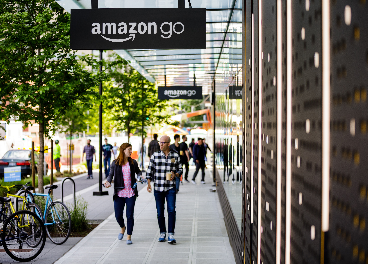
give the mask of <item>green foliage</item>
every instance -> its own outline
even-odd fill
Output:
[[[4,182],[4,180],[2,179],[0,179],[0,185],[8,186],[15,185],[23,185],[29,182],[32,183],[32,179],[30,177],[28,178],[23,179],[20,181],[8,182]],[[46,185],[50,184],[50,176],[45,176],[44,179],[44,184]],[[0,188],[0,196],[2,197],[6,196],[6,189],[2,188]],[[15,187],[11,189],[11,193],[14,194],[21,188],[19,187]],[[35,184],[37,187],[38,183],[38,176],[36,176],[35,179]],[[55,179],[52,181],[56,182],[58,181],[56,177],[52,178]]]
[[[74,208],[74,204],[69,204],[67,205],[68,209],[73,207],[73,210],[70,211],[71,219],[71,231],[74,232],[81,232],[86,230],[89,228],[89,224],[87,218],[88,206],[88,202],[84,200],[81,196],[77,197],[76,198],[76,205]]]
[[[44,212],[47,199],[47,197],[43,196],[34,196],[35,202],[35,204],[37,204],[41,210],[42,214],[43,217]],[[51,194],[51,198],[53,197]]]
[[[169,123],[170,114],[166,112],[166,108],[169,106],[167,101],[158,100],[157,95],[157,89],[154,84],[145,79],[142,75],[131,67],[127,66],[127,62],[116,54],[114,54],[108,59],[110,59],[106,64],[106,72],[113,82],[105,88],[104,99],[104,107],[110,114],[109,119],[113,125],[122,131],[126,131],[128,134],[132,133],[141,128],[143,119],[145,126],[150,126],[156,124]]]
[[[77,101],[89,101],[91,96],[97,96],[92,88],[98,84],[101,77],[85,69],[87,65],[96,66],[96,61],[90,56],[77,56],[75,52],[70,49],[70,16],[55,0],[1,0],[0,5],[0,66],[1,70],[0,85],[0,119],[8,121],[12,118],[16,117],[26,125],[33,121],[39,125],[40,150],[44,149],[44,135],[48,136],[50,131],[56,130],[57,126],[56,120],[65,114],[70,107]],[[42,171],[44,156],[42,151],[40,155],[39,171]],[[39,187],[43,190],[43,178],[41,174]]]

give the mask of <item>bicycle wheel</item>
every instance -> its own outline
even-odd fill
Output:
[[[47,234],[51,241],[55,244],[61,245],[66,242],[70,234],[71,230],[71,219],[69,211],[67,207],[63,203],[56,201],[51,204],[47,209],[45,223]]]
[[[32,193],[27,190],[22,190],[16,195],[20,196],[25,197],[28,204],[29,203],[35,203],[35,199]],[[16,198],[16,210],[24,210],[24,208],[22,208],[23,204],[23,199],[19,198]]]
[[[9,203],[5,203],[1,205],[5,208],[3,210],[5,211],[3,211],[5,218],[3,220],[4,223],[5,221],[12,213],[12,211]]]
[[[24,211],[18,211],[10,216],[5,222],[3,228],[3,232],[1,237],[1,241],[5,251],[9,256],[15,260],[24,262],[32,260],[40,254],[44,247],[46,239],[46,231],[43,223],[39,217],[35,213],[28,211],[22,210]]]
[[[28,203],[27,205],[26,203],[25,210],[30,211],[34,213],[43,221],[43,217],[42,212],[40,208],[37,204],[33,203]]]

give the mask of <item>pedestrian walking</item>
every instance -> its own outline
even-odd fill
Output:
[[[196,184],[195,180],[200,168],[202,171],[202,176],[201,183],[204,184],[205,184],[205,150],[202,138],[198,138],[198,142],[193,148],[193,160],[194,162],[195,160],[196,170],[193,176],[192,181],[193,184]]]
[[[108,144],[108,140],[109,139],[105,138],[105,143],[102,147],[103,155],[104,164],[105,172],[105,178],[107,178],[110,173],[111,154],[113,147],[111,144]]]
[[[195,144],[195,140],[193,137],[192,140],[190,144],[189,145],[189,154],[191,156],[189,156],[191,160],[193,157],[193,148]],[[195,161],[193,160],[192,162],[194,166]]]
[[[184,181],[189,182],[188,178],[189,168],[189,158],[188,145],[186,144],[187,138],[186,134],[185,136],[184,134],[182,137],[182,141],[184,141],[180,143],[180,159],[183,167],[185,167]]]
[[[60,173],[60,163],[61,153],[61,149],[59,144],[59,140],[55,140],[55,146],[53,152],[53,156],[55,167],[57,172]]]
[[[138,161],[139,166],[141,166],[142,170],[142,171],[146,171],[144,170],[145,166],[144,163],[144,159],[146,155],[146,151],[145,138],[143,138],[143,144],[141,143],[139,148],[139,152]],[[143,151],[143,155],[142,157],[142,153]]]
[[[82,159],[84,159],[84,155],[86,155],[86,160],[88,172],[88,176],[87,179],[93,179],[92,167],[93,157],[94,156],[96,163],[96,157],[95,150],[94,146],[90,145],[91,141],[90,139],[87,140],[87,144],[84,148],[83,151],[83,155]]]
[[[160,142],[160,152],[154,152],[151,157],[146,176],[148,182],[147,191],[152,192],[151,181],[154,183],[154,193],[156,204],[158,222],[160,233],[159,242],[164,242],[166,238],[166,225],[164,213],[165,203],[166,198],[168,217],[168,241],[171,245],[176,243],[174,236],[176,217],[176,190],[175,178],[182,174],[182,168],[179,155],[169,148],[170,138],[166,135],[161,137]]]
[[[207,145],[209,144],[206,144],[205,139],[204,137],[203,139],[203,143],[205,150],[205,161],[207,161],[207,149],[208,149],[212,152],[211,148]]]
[[[180,139],[180,135],[176,134],[175,133],[174,138],[175,142],[172,144],[171,144],[169,148],[173,151],[180,155],[180,145],[179,143]],[[176,193],[180,192],[179,191],[180,181],[180,177],[178,177],[174,180],[176,180]]]
[[[226,139],[225,138],[224,143],[225,143],[223,149],[223,157],[224,167],[223,182],[227,181],[226,180],[226,175],[227,175],[229,179],[229,159],[228,140]]]
[[[118,146],[117,148],[117,144],[115,141],[113,148],[112,152],[113,150],[114,160],[115,160],[117,156]]]
[[[154,153],[160,151],[160,147],[159,143],[157,139],[158,139],[158,135],[156,134],[153,135],[154,139],[149,143],[148,150],[148,156],[150,159],[153,154]]]
[[[131,158],[132,150],[132,145],[128,143],[125,143],[120,146],[120,152],[118,158],[112,162],[111,171],[104,184],[106,188],[111,187],[112,180],[114,180],[114,192],[113,199],[114,203],[115,217],[122,231],[118,235],[118,239],[122,241],[126,228],[127,230],[127,245],[132,244],[131,236],[132,236],[134,224],[134,210],[136,199],[138,196],[137,183],[137,179],[140,179],[142,173],[138,165],[137,161]],[[126,211],[127,225],[125,225],[123,213],[126,204]]]

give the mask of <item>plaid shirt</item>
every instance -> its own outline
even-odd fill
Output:
[[[182,173],[182,165],[180,161],[180,157],[177,153],[170,150],[170,151],[167,157],[165,155],[162,151],[156,152],[152,154],[146,175],[146,179],[154,182],[154,190],[161,192],[166,191],[174,187],[175,187],[176,183],[175,179],[171,181],[166,180],[166,173],[173,171],[181,175]]]
[[[83,153],[86,153],[86,160],[94,159],[93,158],[93,154],[95,154],[95,150],[94,146],[90,145],[86,145],[83,150]]]

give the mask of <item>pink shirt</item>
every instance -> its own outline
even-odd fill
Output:
[[[134,196],[135,195],[134,191],[131,186],[131,174],[129,162],[126,163],[126,164],[122,166],[122,171],[123,175],[124,183],[125,188],[119,191],[118,194],[119,197],[130,198]]]

